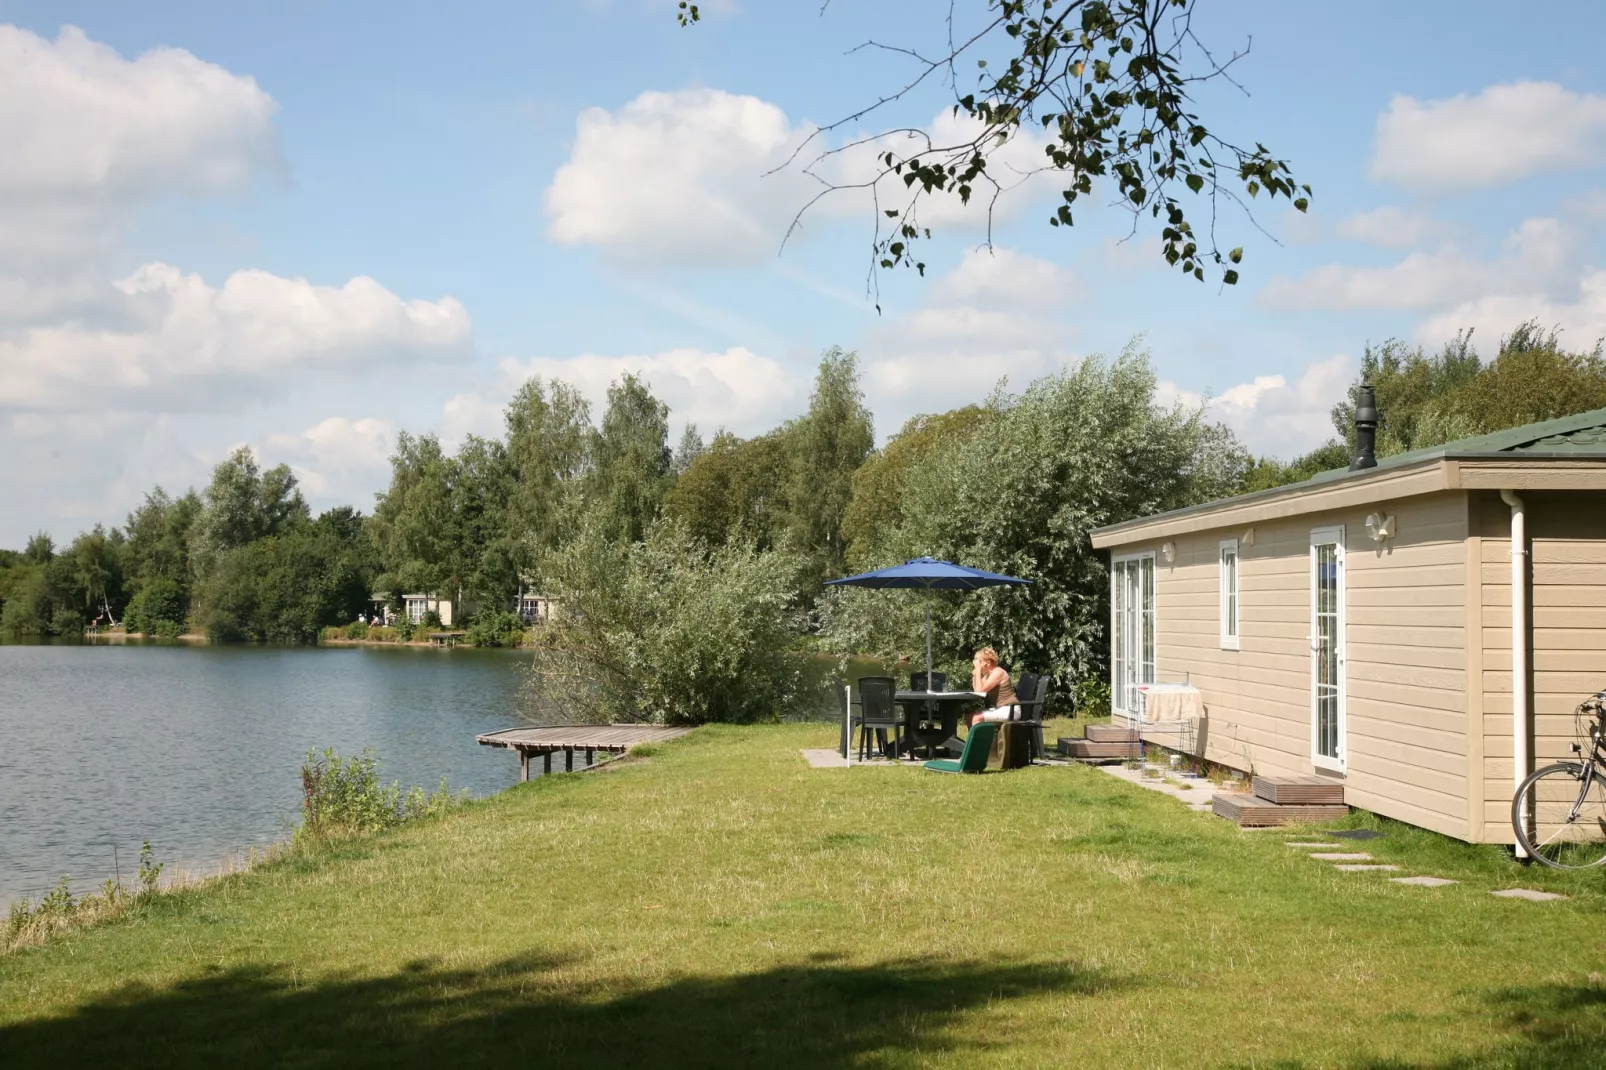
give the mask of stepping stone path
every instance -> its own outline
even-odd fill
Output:
[[[1291,841],[1285,842],[1285,846],[1296,848],[1320,848],[1335,847],[1339,845],[1328,842],[1296,842]]]
[[[1562,900],[1570,898],[1564,895],[1531,889],[1513,888],[1494,891],[1489,893],[1497,897],[1519,899],[1536,902]]]
[[[1390,878],[1390,882],[1423,887],[1441,887],[1459,883],[1454,880],[1429,876],[1413,876],[1409,877]]]
[[[1401,868],[1397,865],[1389,864],[1340,864],[1333,867],[1339,871],[1348,872],[1383,871],[1396,872]]]
[[[1373,856],[1364,852],[1319,852],[1310,854],[1310,858],[1324,861],[1339,862],[1370,862]]]

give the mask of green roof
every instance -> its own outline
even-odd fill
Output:
[[[1560,459],[1572,457],[1606,459],[1606,407],[1546,421],[1379,458],[1375,468],[1354,471],[1344,468],[1325,471],[1303,481],[1108,525],[1097,531],[1111,531],[1163,517],[1212,510],[1227,503],[1274,497],[1349,478],[1361,477],[1374,472],[1447,457],[1490,457],[1501,454]]]

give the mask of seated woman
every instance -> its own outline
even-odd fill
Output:
[[[999,665],[997,652],[990,646],[979,650],[974,656],[971,690],[985,694],[988,708],[971,716],[968,723],[973,726],[982,721],[1009,721],[1018,714],[1018,698],[1015,692],[1008,672]]]

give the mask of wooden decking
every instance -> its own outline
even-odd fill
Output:
[[[1270,827],[1299,822],[1335,820],[1348,815],[1348,806],[1341,804],[1279,804],[1255,795],[1244,793],[1218,793],[1213,796],[1212,806],[1214,813],[1244,827]]]
[[[513,749],[520,755],[521,781],[529,780],[529,764],[532,755],[543,755],[544,773],[552,773],[552,755],[560,751],[564,753],[566,771],[573,771],[575,750],[585,751],[585,765],[591,765],[596,751],[622,753],[639,744],[662,742],[681,737],[692,731],[690,727],[673,727],[646,725],[615,724],[611,725],[578,725],[516,728],[478,735],[477,742],[482,745]]]

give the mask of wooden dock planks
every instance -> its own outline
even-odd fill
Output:
[[[528,750],[536,753],[572,749],[594,749],[622,752],[640,743],[662,742],[681,737],[692,731],[691,727],[676,727],[645,725],[577,725],[509,729],[480,735],[475,738],[482,745]]]
[[[543,773],[552,772],[551,755],[561,751],[565,755],[565,771],[573,771],[575,750],[585,751],[585,767],[591,767],[595,751],[622,753],[639,744],[669,741],[691,733],[692,727],[616,724],[611,725],[580,725],[515,728],[477,735],[476,740],[482,745],[512,749],[518,753],[521,766],[521,781],[529,780],[529,763],[532,755],[543,755]]]

